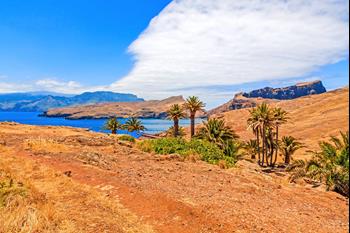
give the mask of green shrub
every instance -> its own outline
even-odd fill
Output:
[[[135,138],[129,135],[122,135],[117,138],[122,141],[126,141],[134,143],[135,142]]]
[[[349,193],[349,132],[347,131],[346,133],[340,132],[340,137],[331,137],[330,141],[321,141],[319,144],[320,150],[312,152],[313,156],[311,160],[307,161],[297,160],[286,169],[292,172],[292,174],[290,178],[292,181],[302,177],[306,177],[326,184],[329,190],[333,190],[345,196],[350,196]]]
[[[225,160],[228,167],[232,167],[236,163],[237,159],[237,154],[233,153],[225,155],[224,150],[219,148],[216,144],[209,142],[205,140],[197,139],[193,139],[189,141],[179,138],[162,138],[160,139],[144,140],[138,144],[140,149],[146,152],[154,152],[158,154],[177,154],[185,156],[193,155],[194,154],[198,154],[202,160],[212,164],[217,164],[221,160]]]

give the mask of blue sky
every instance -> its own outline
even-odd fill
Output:
[[[306,80],[321,79],[329,90],[348,85],[349,72],[348,59],[348,20],[349,6],[347,1],[319,0],[316,5],[311,1],[290,1],[268,0],[263,2],[255,0],[249,2],[220,0],[214,2],[210,0],[197,1],[191,0],[181,0],[174,2],[170,0],[130,0],[126,1],[104,0],[73,0],[33,0],[29,1],[11,0],[1,0],[0,5],[0,92],[33,91],[53,91],[71,93],[78,93],[83,91],[104,90],[134,93],[147,99],[158,99],[173,95],[198,95],[212,106],[227,101],[236,91],[244,91],[265,86],[283,86]]]
[[[2,0],[0,4],[0,75],[6,76],[12,81],[19,82],[29,82],[35,80],[54,77],[63,81],[73,80],[89,85],[106,85],[127,74],[132,66],[132,60],[126,51],[128,47],[148,25],[149,21],[161,11],[170,1],[166,0],[150,0],[146,1],[138,0],[117,1],[113,0],[91,0],[87,1],[79,0],[33,0],[29,1],[15,0]]]

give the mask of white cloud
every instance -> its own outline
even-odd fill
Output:
[[[6,82],[0,82],[0,93],[20,92],[37,91],[45,91],[61,93],[72,94],[79,94],[88,91],[93,91],[106,90],[109,88],[102,86],[96,86],[90,87],[84,86],[77,82],[73,81],[62,81],[58,79],[54,78],[44,78],[46,79],[41,79],[34,82],[20,84],[16,83]]]
[[[35,84],[36,88],[40,90],[44,90],[51,91],[67,93],[78,93],[84,89],[81,84],[74,81],[62,82],[64,81],[58,81],[57,79],[47,78],[49,79],[44,79],[36,81]]]
[[[209,103],[214,98],[224,101],[233,94],[222,93],[218,90],[209,90],[203,91],[202,87],[209,88],[214,85],[232,85],[265,80],[272,80],[304,76],[324,65],[334,63],[348,56],[348,15],[349,9],[348,2],[344,0],[254,0],[250,1],[218,0],[175,0],[164,9],[158,16],[153,19],[147,29],[129,46],[129,52],[134,55],[135,65],[127,76],[111,85],[111,90],[118,91],[131,92],[146,98],[163,98],[168,96],[181,94],[186,95],[193,94],[198,95]]]
[[[5,82],[0,82],[0,93],[7,93],[21,91],[27,91],[31,90],[31,89],[30,85],[24,84],[11,83]]]

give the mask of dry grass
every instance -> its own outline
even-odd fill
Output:
[[[11,232],[62,232],[66,233],[71,232],[152,232],[152,229],[148,226],[141,224],[137,218],[127,210],[120,205],[115,197],[111,198],[93,188],[75,183],[69,178],[37,163],[29,161],[25,161],[13,156],[9,156],[9,149],[7,148],[5,156],[3,145],[0,149],[0,184],[0,202],[3,203],[0,207],[0,232],[8,233]],[[52,146],[52,142],[44,141],[40,141],[39,148],[43,145],[48,145]],[[32,146],[36,149],[38,145],[36,141]]]
[[[46,153],[44,152],[56,153],[60,153],[69,152],[72,148],[66,145],[60,143],[52,139],[43,138],[39,137],[40,138],[32,138],[24,140],[23,145],[26,150],[29,150],[35,152],[39,152]]]

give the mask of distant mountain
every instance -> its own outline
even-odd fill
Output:
[[[126,94],[103,91],[99,91],[97,92],[86,92],[79,95],[72,96],[58,93],[36,92],[24,93],[20,93],[0,94],[0,111],[17,111],[21,112],[40,111],[46,111],[49,109],[72,106],[92,104],[100,103],[117,102],[138,102],[145,101],[141,98],[139,98],[135,95],[131,94]]]
[[[99,104],[95,104],[80,106],[74,106],[65,108],[61,108],[51,109],[43,113],[42,116],[51,117],[63,117],[67,119],[102,119],[111,117],[115,116],[119,118],[127,118],[131,116],[142,118],[152,118],[163,119],[167,117],[167,111],[171,105],[176,104],[180,104],[182,105],[185,101],[182,96],[174,96],[163,100],[152,100],[134,103],[119,102]],[[197,117],[204,117],[206,113],[201,111],[197,113]]]

